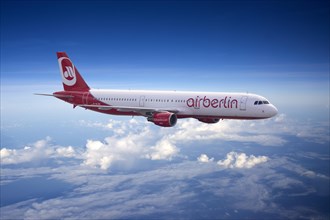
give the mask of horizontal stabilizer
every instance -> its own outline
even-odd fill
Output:
[[[72,98],[75,96],[69,95],[55,94],[48,94],[34,93],[34,95],[49,96],[57,97],[62,98],[60,97],[65,98]]]
[[[46,94],[34,93],[34,95],[48,96],[55,96],[52,94]]]

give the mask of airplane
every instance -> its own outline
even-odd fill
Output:
[[[253,120],[254,119],[266,119],[275,116],[278,112],[277,108],[265,98],[259,95],[247,93],[206,92],[161,91],[143,90],[116,90],[94,89],[90,88],[84,80],[73,63],[65,52],[57,52],[57,56],[64,90],[56,92],[52,94],[35,94],[38,95],[52,96],[69,103],[73,105],[73,108],[80,107],[97,112],[114,115],[137,116],[144,116],[150,122],[162,127],[172,127],[176,125],[178,119],[189,118],[193,118],[205,123],[212,124],[224,119]]]

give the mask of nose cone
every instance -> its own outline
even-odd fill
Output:
[[[278,110],[274,105],[270,105],[270,110],[269,111],[270,117],[272,117],[276,115],[277,115],[278,111]]]

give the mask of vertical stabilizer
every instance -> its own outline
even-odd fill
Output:
[[[65,91],[89,91],[89,87],[82,77],[77,69],[69,58],[65,52],[57,52],[58,61],[61,74],[62,78],[63,86]]]

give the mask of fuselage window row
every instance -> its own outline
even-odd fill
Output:
[[[95,100],[104,101],[137,101],[137,99],[131,98],[94,98]],[[170,102],[182,103],[186,103],[186,100],[177,100],[161,99],[145,99],[146,102],[168,102],[172,101]],[[256,102],[258,102],[257,100]]]

